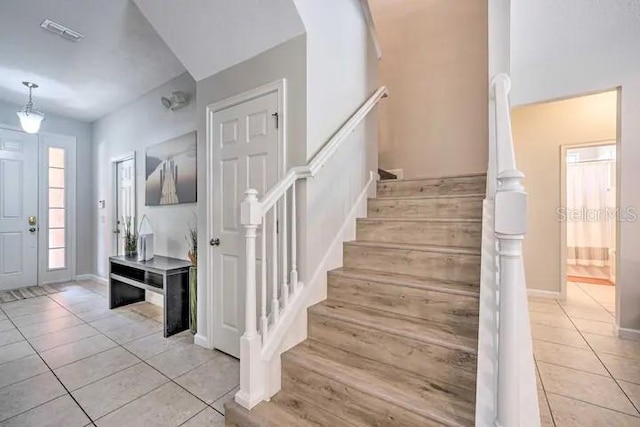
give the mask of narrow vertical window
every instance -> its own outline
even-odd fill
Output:
[[[49,147],[48,152],[48,266],[49,270],[60,269],[66,268],[66,219],[65,186],[65,149],[59,148]]]

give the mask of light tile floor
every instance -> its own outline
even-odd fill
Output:
[[[615,288],[611,286],[569,283],[566,302],[533,298],[529,302],[534,352],[538,376],[538,391],[542,425],[562,427],[571,426],[589,427],[614,426],[640,426],[640,341],[623,340],[616,337],[614,330]]]
[[[148,303],[140,303],[113,310],[107,308],[107,286],[93,282],[78,282],[64,285],[61,293],[0,304],[0,426],[40,427],[47,426],[83,427],[88,425],[107,426],[224,426],[224,403],[232,398],[239,383],[239,364],[237,360],[220,352],[207,350],[194,345],[192,335],[187,331],[166,339],[162,335],[162,309]]]

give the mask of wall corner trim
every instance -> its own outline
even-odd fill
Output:
[[[207,349],[213,349],[213,347],[209,340],[205,335],[198,333],[194,336],[194,344]]]
[[[615,335],[619,338],[633,340],[640,341],[640,330],[636,329],[624,328],[620,327],[617,323],[614,325]]]

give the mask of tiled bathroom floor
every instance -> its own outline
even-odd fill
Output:
[[[203,349],[194,345],[192,335],[187,331],[166,339],[162,337],[162,309],[145,302],[114,310],[108,310],[106,294],[107,286],[92,282],[79,282],[66,285],[61,293],[0,304],[0,426],[63,426],[67,427],[92,425],[105,426],[224,426],[223,403],[234,395],[239,383],[239,364],[237,360],[220,352]]]
[[[534,351],[538,374],[538,392],[543,426],[567,427],[640,426],[640,341],[624,340],[616,337],[614,331],[615,287],[609,286],[569,283],[566,302],[534,298],[530,299],[530,312]]]

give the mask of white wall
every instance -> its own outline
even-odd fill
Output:
[[[311,159],[341,126],[378,87],[378,62],[365,20],[360,0],[328,0],[321,2],[310,0],[295,0],[298,10],[307,30],[307,160]],[[304,205],[300,214],[306,227],[301,230],[307,231],[302,237],[301,280],[308,283],[321,265],[322,260],[368,180],[370,171],[377,172],[377,121],[375,112],[350,137],[348,141],[319,173],[302,188]],[[326,293],[326,274],[319,274],[316,298],[321,299]]]
[[[76,121],[52,114],[47,114],[46,119],[42,125],[41,132],[76,137],[76,156],[77,160],[76,175],[76,196],[77,214],[76,225],[77,229],[76,236],[76,274],[89,274],[94,272],[94,256],[93,233],[84,231],[95,229],[93,213],[94,197],[92,183],[93,177],[91,129],[91,124]],[[24,106],[16,105],[0,100],[0,126],[7,126],[12,128],[21,129],[16,112]]]
[[[637,72],[640,68],[640,57],[637,53],[640,40],[640,2],[617,0],[600,1],[596,0],[520,0],[513,2],[511,34],[512,41],[511,60],[513,83],[512,101],[517,105],[614,88],[626,82],[637,79]]]
[[[380,66],[381,82],[388,87],[391,95],[384,103],[381,112],[380,166],[385,169],[404,169],[404,179],[486,172],[488,139],[488,45],[487,0],[369,0],[379,36],[383,56]]]
[[[640,3],[618,0],[605,1],[589,0],[521,0],[512,4],[512,65],[513,85],[512,100],[515,105],[520,105],[621,87],[618,135],[620,147],[619,171],[620,177],[619,189],[620,207],[640,207],[640,192],[637,187],[640,177],[640,119],[640,56],[637,51],[640,44]],[[622,222],[618,228],[619,244],[617,284],[617,323],[622,328],[640,331],[640,287],[637,282],[640,275],[640,240],[636,238],[640,233],[640,222]]]
[[[138,219],[146,214],[150,220],[155,236],[155,254],[187,259],[188,246],[185,240],[189,225],[196,223],[197,205],[193,204],[166,206],[146,207],[144,194],[145,186],[145,147],[197,130],[196,101],[196,84],[189,74],[184,74],[157,88],[133,102],[94,122],[92,128],[92,138],[94,147],[92,167],[95,175],[94,184],[95,197],[92,204],[95,227],[96,262],[95,271],[99,276],[106,277],[108,273],[108,257],[112,254],[113,222],[112,169],[111,160],[126,155],[135,151],[137,156],[136,169]],[[168,111],[160,102],[160,97],[169,95],[174,91],[182,91],[191,95],[191,102],[186,108],[173,112]],[[106,209],[98,209],[98,200],[106,200]],[[199,139],[203,139],[203,134],[198,134]],[[199,158],[204,155],[199,150]]]

